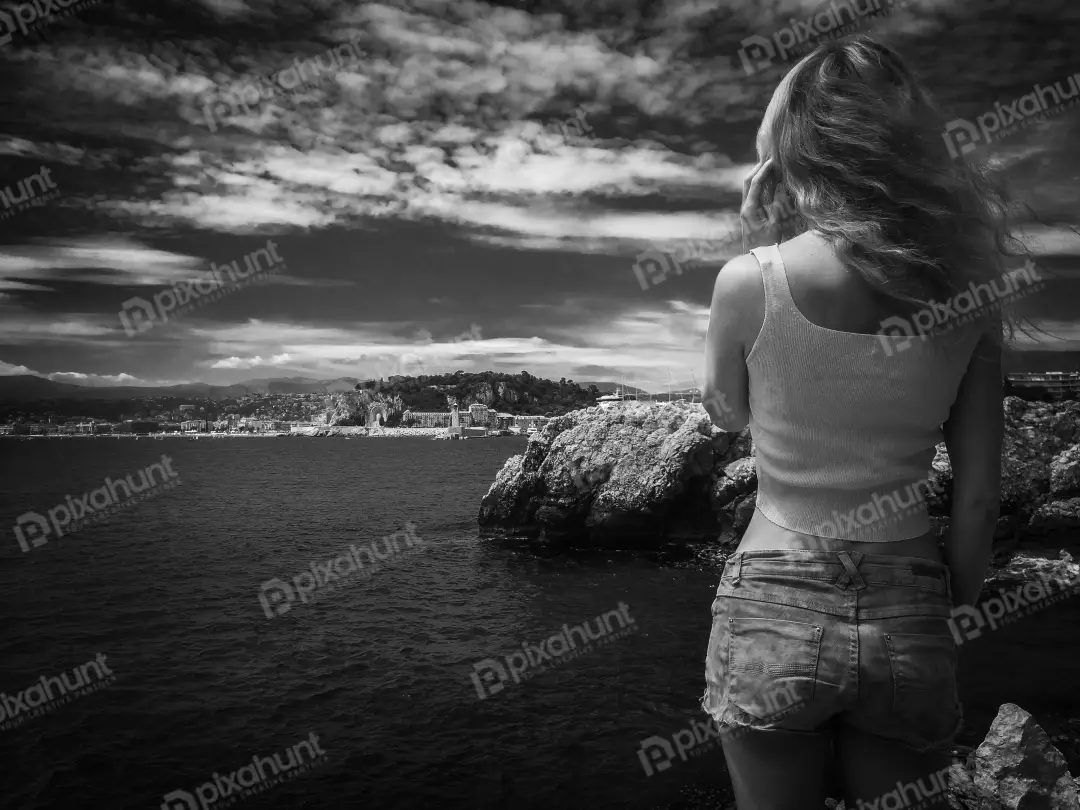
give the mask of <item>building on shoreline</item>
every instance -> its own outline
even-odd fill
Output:
[[[452,414],[449,412],[426,412],[407,410],[402,414],[402,425],[409,427],[436,428],[447,428],[451,426],[451,418]]]
[[[453,411],[439,412],[426,412],[407,410],[402,416],[402,426],[406,427],[454,429],[459,435],[478,436],[489,430],[508,430],[516,428],[524,432],[540,427],[547,422],[547,417],[531,415],[519,415],[498,412],[480,403],[472,403],[465,412],[459,412],[458,426],[454,426]]]
[[[513,417],[513,427],[518,428],[524,432],[530,432],[541,428],[548,422],[548,417],[532,415],[517,415]]]
[[[141,420],[125,420],[116,427],[115,432],[122,433],[147,434],[157,432],[161,429],[157,421]]]
[[[286,420],[257,417],[242,417],[237,414],[225,414],[216,418],[194,418],[190,409],[154,412],[154,417],[129,419],[114,423],[92,419],[81,421],[73,419],[64,423],[19,421],[6,425],[0,425],[0,435],[44,435],[177,434],[200,433],[290,434],[313,428],[326,428],[324,423],[309,420]],[[443,429],[462,435],[476,436],[505,431],[528,433],[536,430],[548,421],[548,417],[533,415],[520,415],[499,412],[479,402],[473,402],[463,411],[454,403],[451,410],[432,412],[406,410],[402,415],[400,427],[406,428]],[[189,418],[179,419],[172,418],[180,412]],[[384,427],[385,415],[384,411],[379,427]]]
[[[1005,391],[1006,395],[1055,400],[1080,397],[1080,372],[1045,372],[1041,373],[1017,373],[1005,375]]]

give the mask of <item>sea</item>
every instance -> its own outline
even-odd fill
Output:
[[[94,807],[182,810],[217,808],[677,808],[689,789],[727,786],[723,755],[698,708],[718,565],[693,557],[553,549],[522,539],[481,536],[475,522],[480,501],[506,459],[526,448],[522,438],[472,440],[300,438],[226,439],[0,439],[0,806],[19,810]],[[965,646],[965,740],[980,740],[1000,703],[1017,701],[1056,734],[1080,716],[1076,672],[1058,661],[1062,649],[1080,642],[1077,606],[1069,603]],[[105,514],[80,526],[64,523],[64,511],[93,518],[95,505]],[[1080,751],[1066,751],[1076,774]]]

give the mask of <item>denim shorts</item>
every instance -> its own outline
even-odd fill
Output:
[[[712,628],[706,658],[706,688],[701,707],[728,733],[736,728],[803,733],[822,733],[845,724],[875,736],[896,740],[922,752],[948,749],[963,720],[957,688],[957,645],[948,623],[952,608],[951,582],[946,565],[923,559],[855,553],[791,550],[738,552],[728,559],[712,608]]]

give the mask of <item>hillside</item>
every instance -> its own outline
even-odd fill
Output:
[[[377,391],[388,397],[399,396],[406,408],[415,411],[447,411],[447,396],[456,397],[462,410],[475,401],[497,411],[525,415],[560,415],[569,411],[593,405],[601,393],[595,385],[587,388],[563,378],[558,382],[536,377],[524,371],[519,374],[511,374],[492,372],[469,373],[459,372],[452,374],[411,377],[394,377],[389,380],[361,382],[355,387],[359,390]]]

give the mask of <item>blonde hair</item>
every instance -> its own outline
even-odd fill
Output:
[[[896,52],[862,35],[851,39],[827,42],[798,62],[782,80],[770,103],[762,129],[764,148],[780,168],[784,184],[805,222],[833,245],[843,263],[884,294],[913,307],[931,308],[966,291],[1010,279],[1007,260],[1030,256],[1025,244],[1008,232],[1012,203],[1002,182],[950,155],[943,137],[946,119]],[[1012,339],[1019,320],[1005,301],[972,317],[999,344]]]

